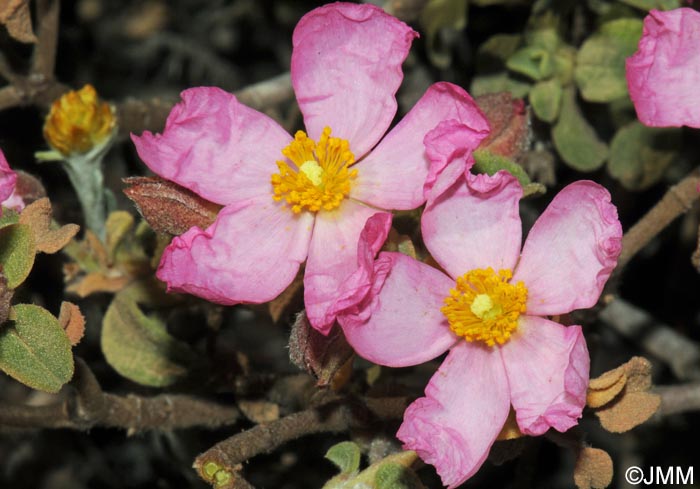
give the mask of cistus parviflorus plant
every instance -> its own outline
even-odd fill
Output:
[[[342,3],[175,0],[105,1],[11,0],[0,9],[0,147],[0,411],[0,486],[16,488],[367,488],[620,487],[629,466],[692,468],[700,381],[700,260],[697,151],[700,13],[673,0],[520,1],[516,0],[424,0]],[[36,163],[49,159],[63,160],[62,166]]]

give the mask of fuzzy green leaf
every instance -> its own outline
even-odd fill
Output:
[[[426,33],[427,45],[428,54],[432,63],[439,67],[443,68],[448,67],[451,61],[450,52],[441,45],[438,39],[443,29],[458,30],[463,29],[467,23],[467,0],[429,0],[427,4],[423,9],[420,17],[420,21]]]
[[[506,170],[518,179],[518,180],[523,187],[530,183],[530,178],[521,166],[502,156],[494,154],[486,150],[478,150],[473,153],[475,164],[473,168],[473,172],[478,173],[486,173],[491,176],[500,170]]]
[[[576,101],[573,89],[568,89],[563,92],[559,118],[556,124],[552,129],[552,139],[557,150],[563,161],[573,168],[580,171],[594,171],[604,163],[608,156],[608,146],[600,140],[594,130],[581,113]]]
[[[529,97],[530,103],[537,117],[546,122],[551,123],[555,121],[559,113],[561,102],[562,92],[562,88],[561,84],[557,78],[551,78],[553,79],[537,82],[530,92]]]
[[[361,456],[360,448],[355,442],[345,441],[332,446],[325,455],[325,458],[334,463],[340,470],[342,474],[350,474],[355,472],[359,469]]]
[[[412,470],[398,463],[384,463],[379,466],[375,475],[375,489],[416,489],[424,487],[420,480]]]
[[[155,315],[147,316],[140,308],[134,297],[140,295],[136,292],[142,285],[136,285],[124,289],[115,296],[104,317],[101,344],[107,362],[118,372],[125,377],[144,385],[159,387],[171,385],[187,375],[189,366],[194,362],[194,355],[187,344],[172,337],[167,331],[164,321]]]
[[[3,206],[2,210],[2,214],[0,216],[0,228],[4,227],[11,224],[15,224],[19,222],[19,214],[12,209],[4,208]]]
[[[513,78],[508,72],[503,72],[495,74],[476,76],[473,80],[469,92],[475,97],[491,93],[508,92],[515,98],[521,98],[526,97],[532,86],[527,82]]]
[[[0,265],[7,280],[7,287],[10,289],[15,289],[27,278],[33,266],[36,253],[36,246],[34,237],[31,229],[28,225],[18,224],[11,224],[4,227],[0,228]]]
[[[73,377],[74,365],[70,342],[57,318],[41,307],[29,304],[19,304],[13,307],[10,321],[4,324],[0,330],[0,369],[17,380],[32,388],[48,392],[56,392]]]
[[[622,18],[607,22],[601,26],[599,30],[585,41],[578,52],[574,77],[584,99],[593,102],[609,102],[628,95],[625,67],[625,60],[635,52],[642,32],[642,21],[635,18]]]
[[[676,150],[680,145],[681,136],[680,129],[672,128],[657,128],[647,127],[636,121],[620,129],[615,135],[611,143],[609,170],[610,174],[617,179],[627,188],[631,190],[642,190],[654,184],[662,177],[665,170],[677,154]]]
[[[555,66],[553,57],[551,52],[541,47],[535,46],[527,46],[518,50],[507,60],[506,65],[508,69],[526,76],[536,81],[550,77],[554,72]]]

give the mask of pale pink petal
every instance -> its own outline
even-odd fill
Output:
[[[521,316],[517,330],[508,342],[500,348],[510,387],[511,402],[515,410],[519,429],[526,434],[535,436],[544,434],[551,426],[562,433],[577,424],[585,404],[589,377],[590,358],[580,326],[565,326],[537,316]]]
[[[0,203],[8,207],[5,203],[6,200],[10,198],[14,191],[17,177],[16,173],[11,169],[2,151],[0,149]]]
[[[515,265],[520,251],[522,230],[519,214],[519,201],[522,194],[522,187],[512,175],[504,171],[500,171],[491,177],[485,174],[473,175],[469,173],[436,199],[428,203],[422,217],[422,232],[426,246],[434,258],[452,277],[456,278],[474,269],[483,269],[491,267],[495,270],[512,269]]]
[[[369,308],[365,307],[365,303],[371,303],[374,289],[382,288],[380,282],[384,282],[377,275],[385,275],[379,270],[375,270],[375,257],[385,242],[391,227],[392,214],[384,212],[379,212],[368,218],[360,235],[357,250],[357,269],[344,281],[340,285],[333,303],[329,310],[329,314],[334,316],[345,315],[352,316],[355,321],[369,313]]]
[[[331,127],[333,136],[348,140],[357,160],[365,155],[385,133],[395,115],[397,107],[395,94],[403,78],[401,66],[408,53],[412,40],[419,35],[405,24],[377,7],[365,4],[334,3],[316,9],[305,15],[296,26],[293,36],[293,51],[291,61],[291,79],[307,130],[312,139],[317,140],[325,126]]]
[[[690,8],[681,8],[662,12],[653,9],[644,20],[644,30],[638,46],[638,51],[626,61],[626,72],[629,91],[639,119],[648,126],[682,126],[700,127],[700,59],[700,13]]]
[[[424,145],[424,137],[442,121],[449,120],[461,125],[468,130],[464,140],[460,142],[465,149],[475,149],[481,140],[487,136],[489,129],[488,123],[478,107],[468,93],[458,86],[445,82],[433,84],[402,120],[396,125],[367,157],[355,165],[359,173],[351,195],[355,198],[381,208],[402,210],[415,208],[424,203],[423,186],[428,175],[429,161]]]
[[[253,303],[266,302],[276,297],[291,283],[307,254],[314,218],[312,213],[293,214],[284,204],[263,198],[261,202],[253,200],[234,206],[226,206],[219,213],[215,222],[205,231],[195,227],[173,240],[164,252],[157,274],[158,278],[166,282],[169,291],[189,293],[220,304]]]
[[[426,388],[426,397],[420,398],[409,406],[404,415],[404,421],[396,436],[404,442],[404,448],[414,450],[427,463],[434,465],[444,484],[452,488],[457,487],[475,473],[485,461],[492,445],[503,426],[510,410],[508,382],[498,349],[483,347],[474,343],[459,342],[451,351]]]
[[[19,212],[23,210],[26,205],[22,196],[17,193],[16,189],[6,200],[2,202],[2,206],[13,210]]]
[[[152,171],[193,191],[208,200],[224,205],[233,204],[263,195],[272,195],[271,174],[278,172],[276,161],[285,159],[280,151],[291,141],[291,136],[271,118],[239,103],[233,95],[218,88],[202,87],[182,91],[182,101],[173,108],[167,120],[163,134],[154,135],[146,130],[140,138],[132,134],[132,139],[141,158]]]
[[[389,272],[369,306],[370,312],[363,321],[341,315],[339,319],[347,339],[359,355],[375,363],[395,367],[414,365],[428,361],[442,354],[459,339],[449,329],[447,321],[440,309],[454,282],[442,272],[403,254],[383,252],[377,261],[384,267],[388,264]]]
[[[358,244],[361,233],[367,220],[378,211],[347,198],[337,210],[321,212],[317,214],[307,260],[304,279],[304,297],[307,316],[312,326],[326,335],[335,321],[336,312],[333,307],[339,290],[343,284],[358,268]]]
[[[596,303],[605,284],[616,264],[621,248],[622,228],[617,216],[617,209],[610,201],[610,195],[607,190],[598,184],[590,181],[578,181],[567,186],[555,197],[533,226],[525,242],[520,259],[512,281],[523,281],[528,289],[527,313],[533,315],[552,315],[568,313],[576,309],[591,307]]]

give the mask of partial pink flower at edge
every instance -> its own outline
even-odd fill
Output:
[[[415,449],[422,459],[434,465],[446,486],[456,487],[473,475],[484,461],[513,406],[519,428],[526,435],[541,435],[551,427],[562,432],[576,425],[583,409],[589,373],[589,356],[580,326],[566,327],[540,316],[561,314],[594,305],[618,259],[622,230],[608,192],[594,182],[582,181],[569,185],[556,196],[533,227],[521,251],[518,205],[522,190],[513,176],[501,171],[493,176],[468,174],[455,182],[444,194],[428,201],[422,220],[423,236],[427,247],[445,273],[399,253],[381,252],[374,263],[381,273],[371,295],[365,298],[364,307],[372,311],[349,311],[338,318],[350,343],[360,355],[378,364],[397,367],[415,365],[451,351],[426,388],[425,395],[409,406],[397,435],[407,449]],[[480,341],[467,341],[455,333],[441,310],[457,279],[470,269],[514,269],[511,284],[522,281],[527,289],[526,311],[519,316],[516,329],[504,344],[491,347]]]
[[[644,30],[636,53],[626,61],[626,73],[629,91],[640,121],[649,126],[662,127],[686,125],[692,127],[700,127],[700,65],[700,13],[690,8],[679,8],[668,11],[652,10],[644,20]]]
[[[272,119],[239,103],[234,96],[215,88],[195,88],[182,92],[182,102],[172,110],[162,135],[131,136],[140,156],[152,171],[224,206],[215,223],[205,231],[195,227],[173,241],[164,253],[157,275],[171,291],[186,292],[223,304],[266,302],[285,290],[306,258],[304,285],[307,314],[313,326],[325,334],[331,329],[338,307],[351,307],[353,301],[361,301],[367,290],[346,290],[342,304],[336,304],[339,289],[354,281],[346,281],[357,269],[357,240],[367,220],[382,210],[414,209],[425,202],[423,186],[429,166],[423,145],[424,136],[443,120],[453,120],[470,128],[469,147],[475,148],[488,132],[488,123],[470,96],[463,89],[445,82],[433,85],[398,125],[381,140],[396,112],[395,94],[403,78],[401,67],[416,33],[408,26],[373,6],[337,3],[318,8],[302,18],[294,32],[291,71],[292,82],[310,139],[318,141],[330,126],[331,136],[348,141],[355,161],[347,171],[356,172],[349,191],[338,207],[328,210],[293,212],[285,200],[273,201],[272,175],[281,171],[274,162],[283,161],[297,174],[313,175],[283,156],[281,152],[294,139]]]
[[[0,149],[0,202],[3,207],[10,208],[19,211],[24,208],[24,202],[20,196],[15,193],[15,187],[17,178],[17,174],[11,169],[2,151]],[[2,215],[1,207],[0,209],[0,215]]]

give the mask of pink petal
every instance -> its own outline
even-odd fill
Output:
[[[700,127],[700,96],[698,89],[700,80],[700,13],[690,8],[681,8],[663,12],[652,10],[644,21],[644,30],[638,46],[638,51],[631,57],[627,59],[626,66],[628,88],[639,118],[645,124],[651,126],[682,126]]]
[[[313,234],[310,244],[304,279],[304,296],[307,316],[312,326],[326,335],[335,321],[336,313],[334,306],[339,291],[343,285],[358,268],[358,244],[361,233],[368,219],[378,211],[352,200],[346,199],[339,208],[331,212],[319,212],[316,216]]]
[[[309,136],[317,140],[325,126],[331,126],[333,136],[350,141],[350,149],[358,160],[372,148],[386,131],[396,112],[397,106],[395,94],[403,78],[401,66],[408,53],[412,40],[419,35],[407,25],[375,6],[344,3],[334,3],[316,9],[305,15],[296,26],[293,36],[293,50],[291,62],[291,79]]]
[[[352,197],[384,209],[413,209],[424,203],[423,186],[428,175],[429,163],[423,142],[426,135],[442,121],[449,120],[468,129],[467,139],[461,144],[466,148],[475,148],[488,133],[488,123],[478,107],[466,91],[452,83],[441,82],[432,85],[410,111],[387,135],[367,157],[355,165],[358,175]]]
[[[196,226],[173,240],[164,252],[157,274],[158,278],[166,282],[170,291],[189,293],[220,304],[253,303],[266,302],[276,297],[291,283],[307,254],[314,218],[310,213],[293,214],[283,203],[276,203],[263,197],[262,202],[253,200],[236,206],[226,206],[219,213],[215,222],[204,232]]]
[[[454,281],[438,270],[403,254],[383,252],[377,261],[383,269],[390,269],[379,291],[377,290],[364,321],[342,315],[338,318],[347,339],[359,355],[375,363],[395,367],[415,365],[428,361],[442,354],[457,341],[440,309]]]
[[[141,158],[152,171],[193,191],[208,200],[225,205],[241,202],[263,195],[272,195],[271,175],[278,171],[275,161],[284,159],[281,151],[292,140],[286,131],[269,117],[239,103],[233,95],[218,88],[200,87],[181,92],[182,101],[173,108],[167,120],[163,134],[154,135],[147,131],[140,137],[132,135],[132,139]]]
[[[0,202],[7,207],[9,206],[5,202],[14,192],[17,177],[16,173],[11,169],[2,151],[0,149]]]
[[[452,488],[457,487],[474,474],[487,458],[490,448],[504,425],[510,409],[508,382],[498,350],[460,341],[451,351],[426,388],[426,397],[420,398],[410,405],[404,415],[404,421],[396,436],[404,442],[404,448],[415,450],[424,461],[435,466],[444,484]]]
[[[533,315],[553,315],[567,313],[575,309],[591,307],[596,303],[605,284],[616,264],[621,248],[622,228],[617,216],[617,209],[610,201],[610,195],[606,189],[592,181],[579,181],[565,187],[554,199],[532,227],[522,251],[522,255],[514,274],[513,281],[523,281],[528,289],[527,313]]]
[[[511,269],[515,266],[520,249],[522,229],[519,214],[519,201],[522,194],[522,187],[512,175],[504,171],[500,171],[493,176],[467,174],[465,178],[458,180],[453,186],[434,201],[429,202],[423,214],[421,223],[425,244],[435,260],[453,277],[458,277],[476,268]]]
[[[589,377],[590,358],[580,326],[565,326],[537,316],[521,316],[517,331],[507,343],[500,348],[510,387],[511,402],[515,410],[519,429],[526,434],[535,436],[544,434],[551,426],[562,433],[577,424],[585,404]]]
[[[329,310],[329,314],[337,316],[342,314],[356,322],[362,317],[365,321],[370,309],[364,305],[371,303],[373,297],[380,288],[386,274],[382,270],[388,271],[388,267],[380,267],[375,270],[375,257],[385,242],[391,227],[392,217],[391,213],[378,212],[368,219],[360,235],[357,250],[357,269],[348,279],[341,283],[333,304]]]

